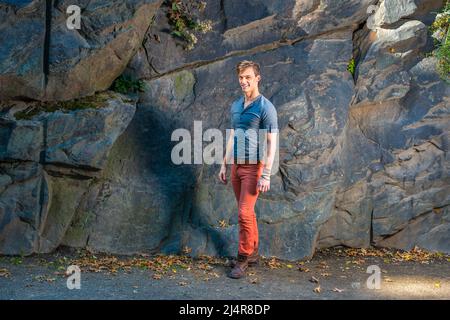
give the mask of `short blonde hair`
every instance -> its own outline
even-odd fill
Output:
[[[256,76],[260,75],[260,67],[258,63],[252,61],[244,60],[242,61],[240,61],[236,66],[236,71],[238,75],[242,70],[243,70],[247,68],[252,67]]]

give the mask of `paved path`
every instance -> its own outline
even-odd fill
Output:
[[[341,253],[346,250],[333,249],[317,253],[311,261],[294,262],[265,259],[260,266],[251,268],[248,277],[236,280],[227,277],[228,268],[225,259],[216,259],[215,263],[194,262],[187,268],[170,267],[165,274],[143,267],[132,267],[128,270],[119,270],[115,273],[81,271],[81,289],[67,289],[67,276],[63,274],[75,254],[60,251],[47,255],[36,255],[29,257],[0,257],[0,300],[17,299],[221,299],[404,299],[450,299],[450,258],[446,257],[421,261],[397,261],[391,257],[381,256],[350,256]],[[380,271],[380,289],[371,289],[367,287],[367,281],[371,274],[367,273],[367,268],[372,265],[378,266]]]

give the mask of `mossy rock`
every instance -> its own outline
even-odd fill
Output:
[[[174,81],[174,85],[175,95],[177,99],[182,100],[187,96],[188,96],[192,93],[195,82],[195,78],[193,74],[191,72],[187,71],[181,71],[175,76]]]
[[[119,97],[115,93],[109,92],[103,92],[95,95],[78,99],[66,101],[44,102],[39,102],[33,103],[27,108],[14,114],[14,117],[18,120],[29,120],[42,112],[53,112],[57,111],[68,112],[76,110],[91,109],[101,108],[106,106],[108,100]],[[128,100],[124,101],[125,102],[129,102]]]

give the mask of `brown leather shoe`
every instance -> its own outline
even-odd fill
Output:
[[[248,267],[249,257],[244,255],[238,254],[238,258],[236,263],[231,271],[228,276],[231,278],[237,279],[243,277]]]
[[[256,247],[253,252],[248,258],[248,263],[249,267],[251,267],[255,266],[259,264],[259,260],[258,247]],[[235,266],[236,262],[236,260],[232,260],[230,263],[230,266],[233,267]]]

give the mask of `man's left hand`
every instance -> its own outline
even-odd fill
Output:
[[[265,180],[267,179],[260,178],[257,185],[257,189],[262,192],[265,192],[269,190],[270,188],[270,180]]]

